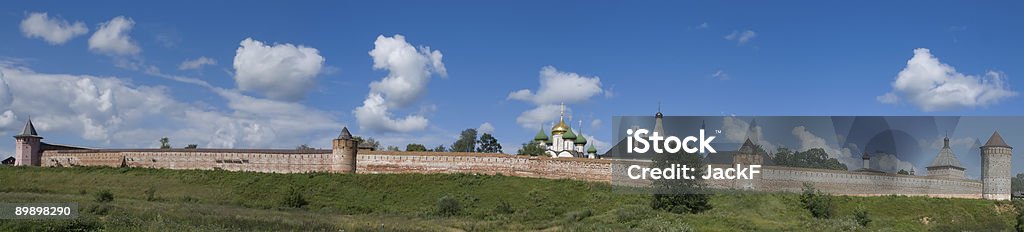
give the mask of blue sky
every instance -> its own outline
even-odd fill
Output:
[[[584,120],[583,132],[603,142],[611,141],[610,120],[614,115],[653,115],[660,100],[666,115],[1022,115],[1024,103],[1018,95],[1024,50],[1018,43],[1024,34],[1021,2],[900,1],[896,2],[791,2],[787,4],[756,2],[615,2],[536,1],[493,3],[466,1],[436,2],[392,1],[352,2],[162,2],[110,1],[101,3],[32,1],[8,3],[0,12],[0,54],[13,101],[0,111],[10,110],[16,122],[2,123],[2,132],[12,135],[20,131],[25,118],[32,117],[48,142],[104,147],[156,146],[158,137],[170,136],[173,145],[289,148],[304,143],[323,148],[346,125],[357,135],[370,136],[401,147],[410,142],[451,145],[460,130],[490,123],[506,152],[513,152],[536,133],[537,125],[518,120],[523,112],[549,105],[558,99],[510,98],[510,94],[523,88],[538,94],[542,68],[551,66],[553,79],[599,80],[597,92],[565,87],[555,88],[574,99],[567,102],[575,120]],[[416,69],[427,73],[422,91],[406,103],[389,105],[387,112],[397,120],[412,115],[428,120],[424,125],[404,129],[362,128],[354,112],[372,91],[369,85],[391,74],[394,69],[374,68],[375,41],[403,36],[405,44],[443,53],[444,76],[431,64]],[[240,88],[234,63],[242,41],[249,38],[269,46],[286,45],[316,49],[323,62],[311,76],[298,74],[306,82],[297,99],[283,99],[267,94],[295,81],[286,76],[274,77],[262,88]],[[926,84],[957,84],[966,95],[958,98],[910,88],[897,89],[892,85],[916,53],[924,62],[933,57],[956,72],[906,72],[909,83],[940,79]],[[55,44],[26,32],[21,23],[32,14],[46,12],[48,19],[83,24],[87,31]],[[90,40],[102,25],[120,16],[134,23],[124,34],[139,51],[90,49]],[[70,87],[47,90],[69,96],[45,101],[46,94],[17,89],[31,87],[36,75],[67,74],[48,83],[73,83],[82,78],[98,78],[85,98]],[[217,63],[181,71],[181,62],[203,56]],[[127,101],[158,90],[161,99],[146,104]],[[127,93],[99,99],[106,87]],[[547,111],[541,119],[549,121],[558,113]],[[84,99],[100,108],[75,103]],[[13,142],[0,148],[13,153]],[[888,92],[897,98],[881,100]],[[386,104],[396,102],[387,94]]]

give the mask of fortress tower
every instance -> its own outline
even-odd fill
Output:
[[[983,199],[1002,200],[1010,200],[1011,196],[1011,172],[1012,148],[1006,144],[998,132],[994,132],[988,141],[981,148],[981,176],[983,184],[982,195]]]
[[[14,137],[16,139],[15,166],[41,166],[41,139],[43,138],[38,135],[31,121],[29,119],[22,132]]]
[[[747,139],[741,146],[736,154],[733,155],[733,164],[754,165],[764,165],[764,157],[757,153],[755,146],[750,139]]]
[[[333,163],[331,169],[333,172],[344,173],[356,173],[356,159],[358,148],[357,142],[350,133],[346,126],[337,138],[332,141],[332,157]]]
[[[930,165],[926,167],[928,176],[934,176],[946,178],[963,179],[966,169],[962,167],[960,162],[956,157],[950,146],[950,139],[947,137],[944,138],[944,146],[941,148],[939,153]],[[1006,177],[1010,177],[1008,173]]]

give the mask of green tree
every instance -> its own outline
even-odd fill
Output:
[[[397,146],[390,146],[390,145],[387,147],[387,151],[400,151],[399,147]]]
[[[406,147],[405,151],[427,151],[426,147],[424,145],[420,144],[408,144]]]
[[[308,151],[315,150],[315,148],[311,147],[306,144],[302,144],[298,146],[297,145],[296,150],[303,151]]]
[[[188,149],[197,149],[198,147],[198,145],[196,144],[189,144],[183,148]]]
[[[868,226],[868,225],[872,220],[869,215],[868,211],[862,206],[858,206],[854,211],[854,217],[857,222],[862,226]]]
[[[848,170],[848,167],[840,162],[835,158],[830,158],[823,148],[815,148],[800,152],[794,152],[786,148],[779,148],[772,159],[775,165],[782,166],[822,169],[837,170]]]
[[[165,137],[164,137],[159,140],[160,144],[160,149],[170,149],[171,147],[169,143],[169,138]]]
[[[286,194],[282,198],[280,204],[281,206],[291,208],[300,208],[309,204],[309,203],[306,199],[302,193],[302,189],[298,188],[299,187],[292,186]]]
[[[1024,173],[1019,173],[1012,177],[1011,180],[1011,193],[1015,193],[1017,192],[1024,191]],[[1021,211],[1024,212],[1024,210]]]
[[[488,133],[483,133],[480,137],[479,142],[478,140],[479,146],[477,149],[477,152],[486,153],[503,153],[502,147],[495,137]]]
[[[446,147],[442,144],[440,144],[435,148],[429,151],[436,152],[446,152],[448,151]]]
[[[520,148],[517,152],[518,155],[541,156],[544,155],[544,150],[539,143],[535,141],[530,141],[532,142],[522,144],[522,148]]]
[[[476,149],[477,133],[476,129],[471,128],[462,131],[460,135],[460,139],[454,142],[452,146],[450,151],[455,152],[472,152]]]
[[[1014,227],[1015,231],[1020,232],[1024,232],[1024,201],[1022,201],[1018,199],[1019,200],[1014,200],[1012,201],[1014,204],[1018,212],[1015,219],[1016,219],[1016,223]],[[1022,174],[1018,174],[1019,177]]]
[[[356,144],[360,147],[368,147],[372,149],[373,150],[381,150],[382,147],[380,143],[373,138],[371,137],[365,138],[365,139],[359,136],[354,136],[353,139],[357,142]]]
[[[461,213],[462,207],[461,207],[458,199],[450,195],[442,196],[438,201],[438,207],[437,211],[439,215],[447,217],[459,215]]]
[[[799,198],[804,208],[808,210],[814,218],[822,218],[827,219],[832,217],[835,212],[835,204],[833,203],[831,195],[822,192],[816,189],[810,183],[804,183],[802,193]]]
[[[708,193],[706,184],[702,178],[697,177],[693,179],[660,179],[652,181],[653,193],[651,204],[653,209],[676,213],[699,213],[711,209],[710,198],[710,193]],[[680,150],[680,153],[667,153],[656,154],[652,160],[652,167],[660,169],[668,168],[673,164],[685,165],[688,167],[695,167],[695,170],[688,174],[694,176],[703,175],[704,170],[702,162],[702,155],[694,153],[686,153]]]
[[[907,171],[903,169],[900,169],[897,173],[898,174],[905,175],[909,175],[911,174]]]

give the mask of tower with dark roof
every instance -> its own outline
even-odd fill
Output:
[[[928,176],[932,176],[959,179],[964,179],[965,168],[962,167],[960,162],[952,150],[949,144],[949,137],[944,137],[944,145],[940,150],[936,157],[930,165],[926,167]]]
[[[990,139],[981,147],[981,176],[983,185],[982,196],[985,199],[1002,200],[1010,200],[1011,196],[1011,172],[1012,150],[1013,148],[1006,144],[1002,137],[998,132],[994,132]]]
[[[866,169],[864,170],[870,169],[870,157],[869,153],[865,151],[863,154],[862,158],[863,162],[863,166],[862,169]]]
[[[358,150],[358,142],[354,138],[346,127],[344,127],[338,137],[332,141],[332,152],[331,156],[332,162],[331,171],[341,173],[356,173],[356,158]]]
[[[658,136],[666,137],[666,136],[663,124],[663,115],[660,109],[660,105],[659,103],[659,108],[657,113],[655,115],[655,124],[652,132],[656,132],[660,135]]]
[[[22,132],[14,137],[16,139],[15,164],[17,166],[41,166],[41,141],[42,137],[39,136],[30,119],[28,120]]]
[[[741,146],[736,154],[733,155],[733,164],[754,165],[764,165],[764,158],[762,154],[758,154],[758,151],[755,146],[753,142],[748,138]]]

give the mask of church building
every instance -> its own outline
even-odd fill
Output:
[[[563,103],[561,108],[559,121],[551,129],[550,137],[541,127],[534,139],[541,147],[545,149],[545,154],[551,157],[572,157],[589,158],[593,159],[597,158],[597,151],[593,144],[588,147],[586,146],[588,142],[580,129],[580,134],[576,135],[570,125],[565,122],[565,107]],[[582,121],[580,127],[582,130]]]

